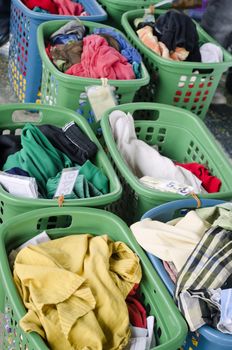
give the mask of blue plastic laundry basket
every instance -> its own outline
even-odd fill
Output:
[[[183,349],[186,350],[232,350],[232,335],[224,334],[217,330],[205,325],[196,332],[189,332]],[[189,209],[196,208],[197,205],[195,199],[187,199],[172,202],[158,206],[148,211],[142,216],[141,220],[146,218],[150,218],[154,220],[165,222],[177,217],[184,216]],[[148,253],[148,256],[153,266],[166,286],[170,294],[173,295],[175,286],[171,280],[162,263],[162,261],[153,255]],[[210,207],[224,202],[225,201],[207,199],[203,200],[202,198],[201,203],[201,207]]]
[[[9,62],[8,70],[10,82],[12,89],[18,98],[20,102],[40,102],[40,87],[42,71],[42,65],[37,45],[37,28],[42,22],[58,19],[73,19],[73,16],[67,16],[42,13],[35,12],[29,9],[23,4],[21,0],[12,0],[11,6],[10,35]],[[94,0],[79,0],[78,2],[82,4],[89,16],[79,17],[87,21],[101,22],[107,20],[107,14],[99,4]]]

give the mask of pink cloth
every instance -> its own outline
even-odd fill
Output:
[[[115,49],[109,46],[106,40],[102,37],[98,35],[89,35],[83,39],[83,50],[80,63],[75,64],[68,69],[65,73],[82,77],[94,78],[98,78],[119,79],[124,80],[135,79],[135,76],[132,65],[128,63],[127,59],[123,56]]]
[[[163,264],[165,269],[169,275],[171,279],[174,283],[175,285],[176,283],[177,277],[177,273],[176,268],[175,268],[173,263],[171,262],[163,261]]]
[[[84,7],[79,3],[72,2],[71,0],[53,0],[53,3],[55,3],[58,9],[58,14],[63,15],[71,15],[80,16],[83,11],[84,11]]]

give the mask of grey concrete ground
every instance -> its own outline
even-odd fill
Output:
[[[211,105],[210,109],[208,112],[205,122],[208,127],[225,150],[228,154],[232,161],[232,96],[227,96],[228,105]],[[8,60],[8,51],[9,45],[7,44],[0,49],[0,104],[4,103],[8,103],[17,102],[17,98],[12,93],[10,88],[7,70]],[[222,78],[221,85],[223,91],[224,87],[223,88],[225,77]]]

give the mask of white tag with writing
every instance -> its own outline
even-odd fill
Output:
[[[73,190],[76,181],[77,175],[78,177],[79,170],[75,168],[66,168],[68,169],[63,169],[58,186],[55,193],[54,197],[58,197],[62,195],[70,195]]]
[[[193,187],[189,185],[183,184],[181,184],[175,181],[169,180],[155,179],[151,177],[147,176],[142,177],[138,180],[143,183],[146,186],[152,189],[159,190],[157,191],[168,192],[177,193],[184,196],[189,194],[193,191]]]

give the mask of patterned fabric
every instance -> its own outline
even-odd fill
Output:
[[[211,325],[215,325],[215,317],[218,317],[218,307],[211,297],[211,289],[222,288],[232,273],[232,231],[218,227],[211,227],[204,235],[182,269],[177,279],[175,294],[180,309],[184,315],[189,325],[191,331],[194,331],[206,323]],[[227,288],[232,287],[227,284]]]

